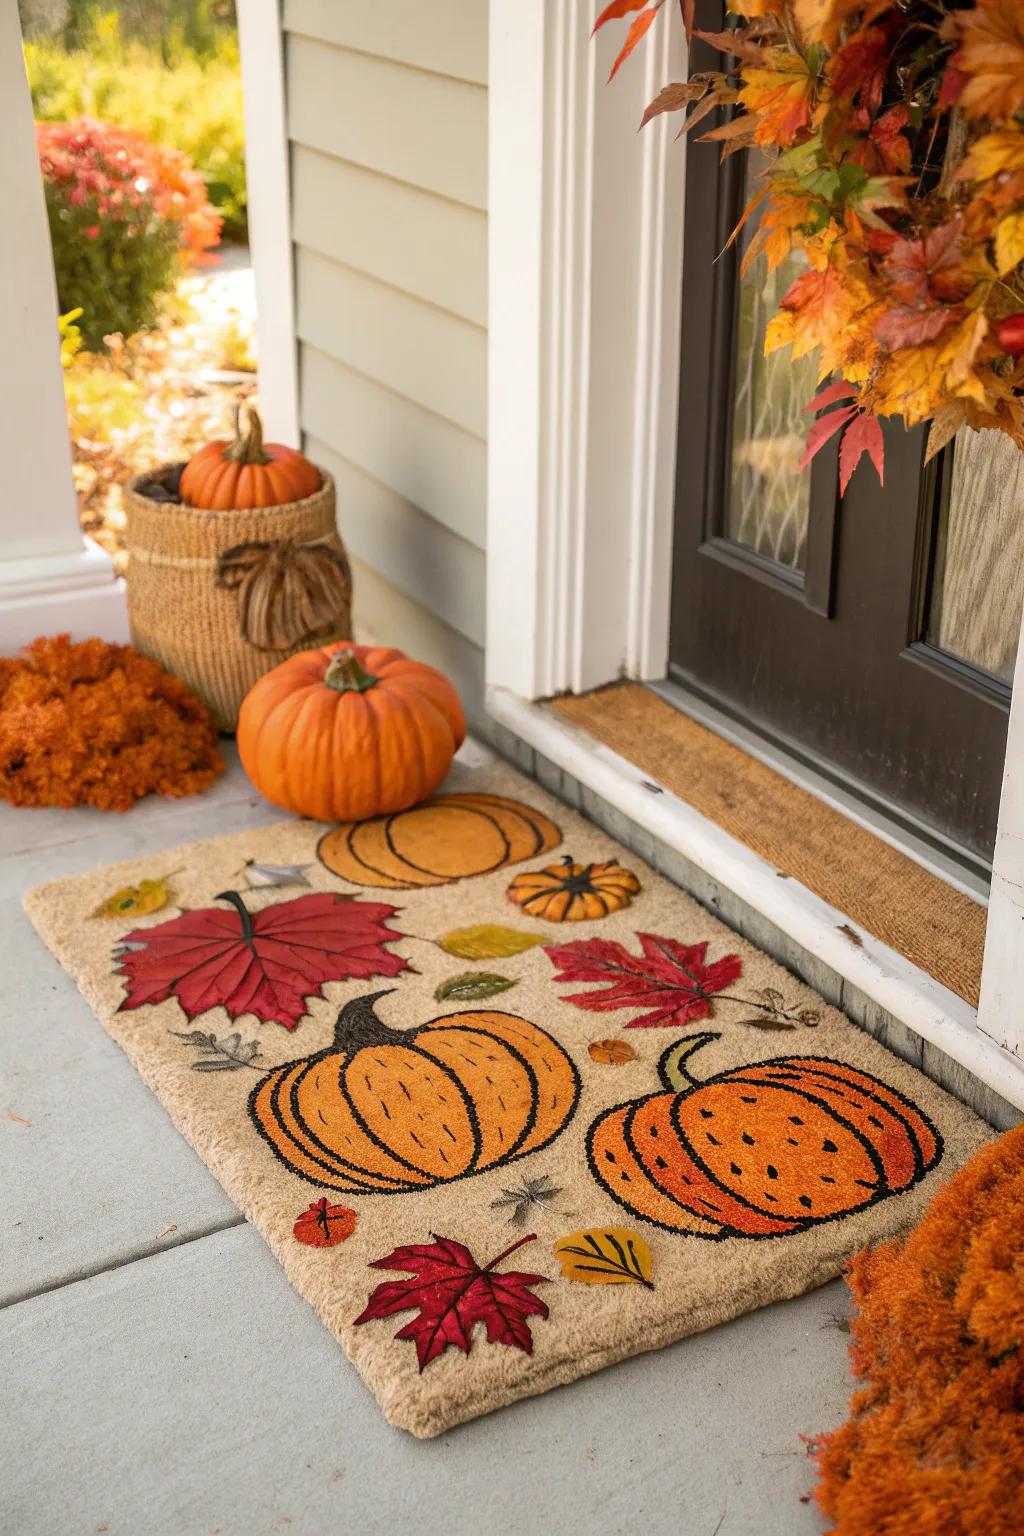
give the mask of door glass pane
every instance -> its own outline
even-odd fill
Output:
[[[792,255],[770,274],[762,254],[738,281],[732,436],[726,530],[728,537],[784,565],[803,569],[810,494],[810,469],[799,471],[810,418],[802,409],[817,391],[817,374],[814,356],[792,361],[788,347],[763,356],[765,328],[783,294],[804,267],[801,258]],[[764,162],[761,156],[746,152],[744,204],[757,188],[756,177]],[[758,225],[756,212],[745,226],[738,241],[741,260]]]
[[[929,641],[1008,682],[1012,682],[1024,597],[1024,453],[1001,432],[990,430],[979,432],[965,428],[955,438],[948,505],[943,509],[928,626]]]

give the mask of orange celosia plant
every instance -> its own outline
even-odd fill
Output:
[[[810,404],[819,414],[808,435],[805,463],[840,429],[842,488],[865,451],[882,474],[881,417],[901,417],[908,427],[930,419],[929,458],[962,427],[999,428],[1024,448],[1024,5],[1020,0],[731,0],[728,8],[743,18],[733,31],[694,33],[736,61],[723,71],[703,71],[662,89],[643,121],[670,110],[685,112],[684,131],[721,107],[725,118],[702,137],[721,143],[723,157],[752,145],[772,157],[740,225],[757,209],[760,221],[744,262],[763,252],[770,271],[795,251],[807,265],[783,296],[767,331],[766,350],[789,345],[795,358],[817,351],[821,378],[833,380]],[[636,13],[612,75],[646,33],[665,0],[612,0],[596,25]],[[694,0],[680,0],[687,31],[693,33]]]
[[[217,734],[206,709],[182,683],[132,648],[91,639],[74,645],[67,635],[34,640],[18,658],[0,658],[0,797],[20,806],[91,807],[122,811],[150,792],[179,798],[206,790],[224,770]]]
[[[853,1371],[866,1383],[852,1398],[850,1419],[813,1448],[821,1477],[816,1497],[836,1536],[911,1536],[1016,1536],[1024,1526],[1024,1129],[1023,1125],[982,1150],[942,1190],[905,1243],[891,1243],[856,1257],[849,1279],[860,1309],[852,1324]]]

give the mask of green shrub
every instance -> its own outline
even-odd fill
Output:
[[[37,124],[37,136],[61,311],[80,309],[79,331],[86,347],[94,352],[112,331],[128,336],[157,322],[156,299],[174,284],[183,262],[201,264],[219,237],[219,218],[206,201],[204,184],[180,153],[159,147],[139,134],[82,118],[71,123]]]
[[[180,5],[163,8],[180,14],[170,16],[158,41],[147,42],[125,34],[116,11],[91,8],[74,23],[75,47],[67,52],[59,35],[26,41],[25,54],[37,120],[56,122],[89,116],[142,132],[155,142],[184,152],[205,178],[209,200],[224,218],[224,238],[241,241],[247,237],[243,109],[237,37],[232,28],[211,22],[219,12],[216,6]],[[202,51],[191,45],[190,37],[204,43]]]

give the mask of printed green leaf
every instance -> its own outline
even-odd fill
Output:
[[[511,957],[544,942],[543,936],[530,934],[507,927],[493,924],[479,924],[463,928],[451,930],[436,941],[445,952],[458,958],[469,960],[480,960]]]
[[[495,973],[479,972],[467,972],[451,977],[439,984],[434,995],[436,1000],[440,1002],[450,999],[465,1001],[484,999],[494,996],[507,990],[516,984],[514,979],[504,977]]]

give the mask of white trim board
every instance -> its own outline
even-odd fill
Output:
[[[869,934],[863,932],[858,946],[841,932],[848,918],[792,878],[780,879],[777,871],[750,849],[667,790],[655,793],[637,768],[584,733],[559,720],[544,705],[528,702],[501,688],[488,690],[488,711],[494,719],[639,826],[680,853],[759,913],[763,913],[776,927],[913,1032],[942,1052],[1015,1107],[1024,1109],[1024,1063],[979,1030],[976,1012],[963,1000]]]
[[[300,434],[293,247],[291,234],[290,151],[285,107],[284,36],[280,0],[236,0],[243,90],[249,235],[256,290],[256,329],[259,397],[266,438],[299,448]]]

